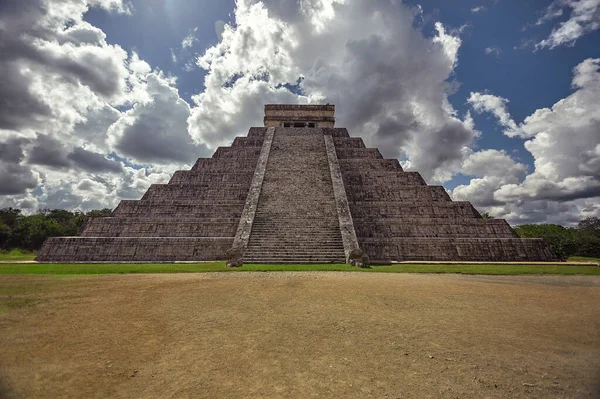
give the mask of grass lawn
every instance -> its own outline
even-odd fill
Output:
[[[0,270],[0,274],[53,274],[57,275],[80,274],[150,273],[226,272],[249,271],[265,272],[270,271],[344,271],[367,272],[410,273],[446,273],[507,275],[520,274],[548,274],[571,275],[575,274],[600,275],[600,267],[586,265],[576,266],[558,264],[554,265],[514,265],[480,264],[399,264],[380,266],[375,266],[365,269],[361,269],[343,264],[309,264],[287,265],[261,264],[247,264],[240,268],[228,268],[224,262],[189,263],[131,264],[118,263],[114,264],[41,264],[32,263],[20,264],[10,262],[34,260],[36,254],[19,250],[13,250],[0,254]],[[573,257],[568,260],[574,262],[580,261],[600,263],[600,258]]]
[[[568,261],[573,262],[595,262],[600,264],[600,258],[589,257],[585,257],[573,256],[568,259]]]
[[[36,256],[35,253],[25,251],[17,249],[14,249],[8,252],[0,252],[0,261],[30,261],[34,260]]]
[[[18,264],[8,263],[0,264],[0,274],[53,274],[57,275],[74,274],[108,274],[131,273],[180,273],[203,272],[227,272],[250,271],[262,272],[273,271],[343,271],[366,272],[409,273],[447,273],[470,274],[512,275],[520,274],[600,275],[600,267],[594,266],[540,265],[508,265],[486,264],[397,264],[382,266],[373,266],[366,269],[362,269],[342,264],[310,264],[288,265],[262,264],[249,264],[239,268],[228,268],[224,262],[206,262],[208,263],[116,264]]]

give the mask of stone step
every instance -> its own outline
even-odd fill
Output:
[[[327,237],[342,237],[339,231],[308,230],[306,231],[289,229],[287,230],[255,230],[253,227],[252,233],[257,236],[262,236],[269,237],[277,235],[302,236]]]
[[[341,241],[337,242],[333,242],[328,244],[322,244],[307,242],[300,243],[294,242],[290,242],[288,243],[280,241],[274,242],[260,242],[254,241],[248,243],[248,248],[266,248],[271,249],[290,248],[317,249],[321,250],[330,249],[338,249],[343,247],[343,243]]]
[[[344,251],[324,140],[322,133],[315,134],[308,130],[301,135],[296,129],[277,129],[274,138],[251,234],[244,258],[245,262],[293,263],[344,262]]]
[[[297,236],[307,237],[311,236],[315,238],[318,237],[320,238],[325,237],[337,238],[341,236],[339,232],[323,232],[319,230],[305,231],[281,230],[255,230],[253,227],[252,232],[256,237],[259,237],[288,236],[292,237]]]
[[[249,246],[257,246],[272,247],[289,246],[302,247],[300,246],[309,247],[336,247],[343,246],[343,242],[341,239],[337,240],[328,240],[310,241],[308,240],[298,241],[299,239],[291,237],[287,239],[285,238],[263,239],[253,239],[249,241]]]
[[[253,235],[256,237],[260,237],[271,238],[279,236],[282,237],[298,237],[296,236],[304,237],[308,240],[314,241],[320,239],[341,239],[341,234],[338,232],[328,232],[316,231],[306,232],[289,230],[289,231],[272,232],[258,231],[253,231]]]
[[[301,251],[297,250],[283,251],[275,251],[267,249],[264,250],[258,249],[254,250],[246,250],[244,256],[253,257],[297,257],[312,257],[316,256],[325,257],[344,257],[344,250],[319,251]]]
[[[291,221],[298,220],[303,220],[312,222],[325,221],[329,222],[332,221],[337,220],[337,210],[335,215],[327,215],[322,214],[317,216],[313,215],[295,215],[288,213],[281,212],[279,213],[272,212],[270,213],[257,212],[254,220],[271,220],[271,216],[277,216],[279,220]]]
[[[343,259],[345,256],[343,251],[331,252],[296,252],[292,251],[284,252],[260,251],[246,251],[244,254],[244,258],[286,258],[290,259],[295,258],[341,258]]]
[[[278,220],[266,223],[257,223],[253,224],[253,230],[259,231],[268,230],[268,231],[272,230],[279,231],[283,230],[304,231],[328,231],[332,232],[336,231],[339,232],[339,224],[336,226],[332,226],[332,224],[327,224],[297,223],[286,223],[285,221]]]
[[[252,232],[257,235],[270,236],[280,234],[297,235],[301,235],[305,236],[310,235],[332,237],[341,237],[339,230],[329,229],[294,229],[287,226],[285,226],[280,229],[270,228],[257,228],[253,227]]]
[[[304,263],[317,264],[344,264],[346,259],[342,258],[299,258],[259,258],[244,258],[244,262],[248,264],[300,264]]]

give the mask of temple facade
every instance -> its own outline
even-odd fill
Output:
[[[227,260],[233,266],[245,263],[346,263],[362,265],[367,262],[414,261],[556,261],[553,254],[541,239],[520,239],[504,219],[484,219],[469,202],[452,201],[443,187],[427,185],[418,172],[404,172],[397,159],[385,159],[376,148],[366,148],[361,138],[351,137],[345,128],[335,128],[334,105],[290,105],[274,104],[265,106],[264,127],[252,127],[246,137],[237,137],[229,147],[219,147],[211,158],[199,158],[191,170],[175,172],[168,184],[153,184],[140,200],[123,200],[114,211],[112,217],[90,219],[78,237],[49,238],[44,244],[36,259],[43,262],[153,262]]]

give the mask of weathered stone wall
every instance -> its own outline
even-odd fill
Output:
[[[350,138],[346,129],[334,128],[275,128],[251,128],[247,137],[237,137],[230,147],[219,147],[211,158],[199,158],[191,170],[175,172],[169,183],[152,185],[141,199],[121,201],[112,218],[96,218],[87,223],[80,237],[53,238],[46,241],[37,260],[49,262],[142,261],[154,262],[216,260],[225,258],[225,252],[231,248],[242,221],[249,218],[250,212],[244,213],[251,185],[256,178],[257,163],[262,158],[263,184],[252,198],[255,213],[246,229],[247,246],[246,261],[273,262],[344,262],[347,255],[343,235],[349,232],[352,224],[358,246],[374,261],[406,260],[523,261],[556,260],[542,240],[520,239],[504,220],[484,220],[469,202],[453,202],[441,186],[427,186],[418,172],[404,172],[397,159],[384,159],[377,149],[366,148],[361,138]],[[271,117],[296,117],[293,105],[271,108]],[[315,117],[333,118],[333,109],[315,107]],[[331,157],[336,158],[341,181],[331,166]],[[340,203],[349,217],[340,222]],[[265,157],[265,145],[271,138],[270,150]],[[326,142],[335,149],[328,155]]]
[[[225,259],[225,253],[232,245],[264,139],[266,128],[251,128],[248,137],[239,137],[234,140],[231,147],[219,147],[211,158],[200,158],[191,170],[175,172],[169,183],[152,185],[140,200],[126,200],[121,202],[115,210],[112,218],[98,218],[89,221],[84,228],[80,238],[57,238],[46,241],[37,260],[51,262],[70,261],[156,261]]]
[[[206,183],[208,182],[221,183],[240,184],[249,185],[252,179],[253,173],[252,171],[243,171],[228,173],[230,172],[209,172],[200,170],[202,171],[176,171],[169,182],[169,184],[188,184],[193,185]]]
[[[248,190],[248,185],[241,183],[207,182],[203,183],[190,184],[186,183],[166,184],[152,184],[142,198],[142,200],[159,200],[165,198],[177,198],[183,200],[193,199],[198,200],[245,200]]]
[[[166,217],[162,218],[158,217],[149,217],[129,218],[125,221],[121,218],[98,218],[94,219],[87,224],[81,235],[85,237],[234,237],[239,218],[214,218]]]
[[[334,117],[335,107],[332,105],[307,105],[285,104],[269,104],[265,106],[265,112],[264,123],[266,127],[280,127],[285,122],[301,121],[308,122],[315,122],[321,127],[333,128],[335,120]]]
[[[363,237],[374,237],[387,239],[397,237],[405,238],[410,237],[434,237],[457,238],[519,238],[507,224],[505,220],[497,219],[459,218],[421,217],[391,218],[385,218],[370,218],[368,222],[361,220],[362,223],[356,225],[357,234]]]
[[[542,239],[498,238],[446,238],[412,237],[410,238],[396,238],[384,240],[377,238],[367,238],[362,240],[361,246],[373,259],[380,260],[409,261],[413,260],[418,261],[548,261],[555,260],[554,256]]]
[[[393,173],[386,171],[380,172],[366,169],[364,170],[353,171],[347,170],[344,176],[345,183],[352,186],[359,186],[367,189],[371,187],[379,188],[380,187],[394,187],[398,185],[403,186],[425,186],[426,184],[421,175],[417,172],[404,172],[400,171]]]
[[[214,238],[210,237],[197,238],[149,237],[61,237],[48,239],[38,254],[39,260],[43,262],[160,262],[214,260],[222,260],[226,251],[232,245],[233,237]]]
[[[504,220],[484,220],[469,202],[453,202],[442,186],[428,186],[417,172],[404,172],[397,160],[382,159],[378,150],[365,148],[361,139],[340,135],[334,139],[356,233],[360,247],[375,261],[430,260],[468,260],[507,261],[554,260],[553,255],[541,240],[520,240]]]

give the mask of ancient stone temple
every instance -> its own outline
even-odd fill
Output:
[[[113,212],[113,217],[92,219],[84,227],[79,237],[49,238],[39,252],[38,260],[48,262],[134,261],[142,262],[222,260],[227,258],[232,265],[247,263],[321,263],[328,262],[360,264],[368,258],[373,262],[413,260],[502,261],[551,261],[554,257],[542,240],[520,239],[504,220],[483,218],[469,202],[452,201],[442,186],[428,186],[418,172],[404,172],[397,159],[384,159],[376,148],[366,148],[361,138],[350,137],[346,128],[334,128],[334,105],[265,105],[264,128],[252,127],[246,137],[237,137],[230,147],[219,147],[211,158],[199,158],[191,170],[175,172],[168,184],[153,184],[141,199],[122,201]]]

